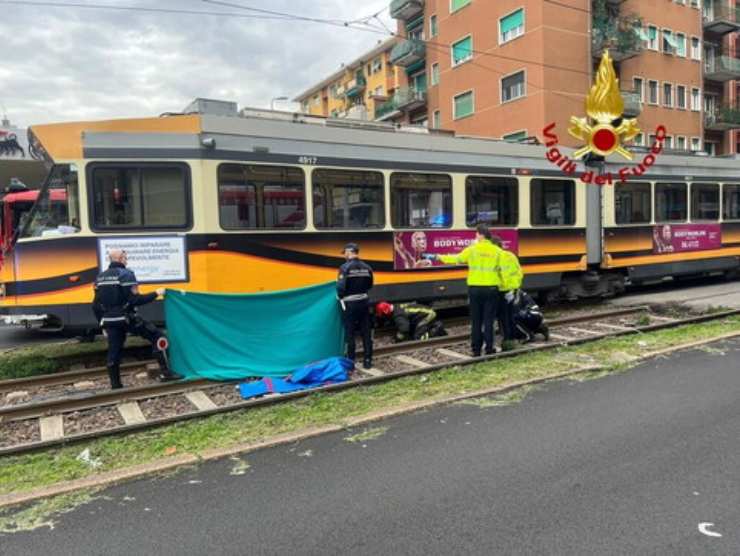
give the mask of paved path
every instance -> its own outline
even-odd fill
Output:
[[[703,310],[712,307],[723,307],[735,309],[740,309],[740,281],[725,281],[714,279],[694,280],[684,283],[669,282],[664,285],[640,287],[638,292],[625,294],[609,302],[617,306],[653,303],[680,303]]]
[[[0,554],[34,555],[59,554],[93,555],[396,554],[440,555],[461,554],[738,554],[740,550],[740,340],[653,361],[626,373],[580,383],[558,381],[530,394],[522,403],[505,407],[446,406],[376,424],[388,429],[375,439],[351,442],[346,438],[366,429],[328,435],[299,443],[187,469],[168,477],[141,480],[107,490],[102,497],[56,519],[55,528],[0,536]]]
[[[28,330],[24,328],[15,326],[8,326],[0,324],[0,350],[19,346],[43,343],[64,341],[69,338],[57,333],[52,333],[35,330]]]

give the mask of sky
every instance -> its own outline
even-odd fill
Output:
[[[165,112],[178,112],[197,97],[236,101],[240,106],[269,107],[273,97],[294,97],[371,48],[388,36],[349,28],[299,21],[265,19],[263,14],[200,0],[49,0],[49,3],[187,10],[249,15],[254,17],[173,14],[128,10],[93,9],[32,5],[0,1],[0,32],[4,45],[0,59],[0,115],[7,114],[13,124],[21,127],[41,123],[79,120],[155,116]],[[390,30],[396,28],[388,13],[389,0],[224,0],[225,4],[349,22],[383,10],[379,17]],[[294,110],[298,105],[277,100],[276,109]]]

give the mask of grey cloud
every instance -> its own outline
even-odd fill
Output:
[[[181,109],[196,96],[234,100],[243,106],[268,106],[272,97],[293,96],[368,50],[384,36],[359,31],[303,22],[93,10],[59,9],[2,5],[3,16],[0,20],[0,34],[12,48],[6,48],[0,64],[0,99],[12,120],[19,125],[57,121],[145,116]],[[341,20],[350,20],[386,8],[390,0],[250,0],[234,0],[255,7]],[[147,2],[143,0],[121,0],[118,5],[170,7],[207,11],[239,11],[232,8],[222,8],[194,0]],[[393,26],[386,9],[382,16],[388,27]]]

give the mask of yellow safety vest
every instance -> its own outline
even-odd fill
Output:
[[[501,254],[503,250],[489,240],[483,239],[465,248],[461,253],[454,255],[440,255],[439,259],[446,264],[466,264],[469,268],[467,280],[468,286],[501,286],[500,261]]]
[[[503,249],[500,260],[501,272],[501,279],[502,283],[501,290],[506,292],[516,290],[521,287],[523,279],[523,273],[517,256],[512,252]]]

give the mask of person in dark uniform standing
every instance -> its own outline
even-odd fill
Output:
[[[116,249],[109,252],[110,266],[98,276],[94,284],[95,294],[92,309],[108,340],[107,367],[112,389],[122,388],[120,373],[120,365],[123,347],[128,333],[140,336],[149,341],[159,362],[161,371],[160,380],[171,380],[179,378],[169,370],[165,354],[157,347],[160,339],[164,337],[162,332],[155,326],[136,314],[136,307],[149,303],[164,295],[165,291],[162,287],[149,294],[139,294],[137,278],[132,271],[126,268],[127,256],[125,251]]]
[[[359,259],[359,246],[354,243],[350,243],[345,246],[343,253],[347,261],[340,267],[337,283],[337,295],[342,307],[348,358],[354,361],[356,356],[355,333],[360,332],[363,340],[364,358],[363,366],[366,370],[372,367],[372,343],[369,308],[369,299],[368,292],[373,286],[373,272],[371,266]]]

